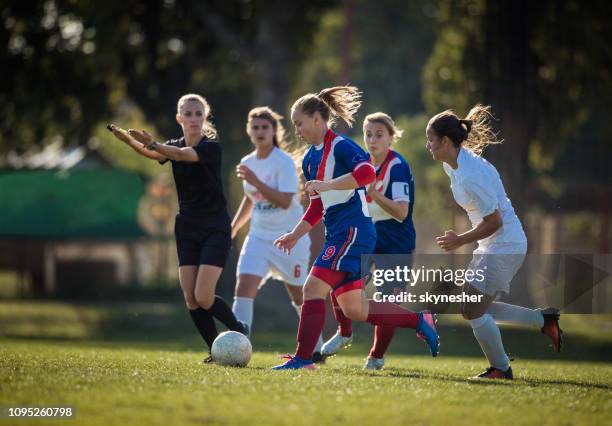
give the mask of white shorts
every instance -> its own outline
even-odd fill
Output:
[[[305,284],[308,273],[310,254],[310,238],[306,235],[300,239],[289,255],[279,249],[273,245],[273,241],[263,239],[249,235],[245,240],[241,250],[237,268],[237,275],[245,274],[249,274],[263,277],[262,286],[269,277],[283,281],[290,285],[301,286]]]
[[[472,259],[468,268],[475,271],[480,270],[484,279],[475,278],[469,282],[470,285],[481,292],[491,296],[495,296],[499,292],[509,293],[512,280],[521,267],[524,261],[527,249],[527,243],[507,244],[502,244],[484,248],[478,248],[474,251]]]

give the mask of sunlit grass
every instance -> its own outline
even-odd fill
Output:
[[[51,424],[85,425],[140,424],[152,425],[183,424],[346,425],[429,424],[471,425],[476,424],[606,424],[612,414],[612,364],[608,362],[612,343],[607,317],[570,316],[564,318],[568,341],[563,354],[552,354],[544,336],[536,332],[512,329],[503,331],[506,347],[519,355],[513,364],[516,380],[512,382],[478,384],[466,380],[487,366],[470,331],[457,317],[442,317],[441,322],[442,353],[436,360],[428,356],[426,349],[411,333],[399,332],[386,359],[386,368],[380,372],[366,372],[361,370],[372,332],[368,327],[355,327],[355,345],[315,371],[271,372],[268,367],[280,362],[275,355],[280,352],[293,352],[295,336],[291,333],[256,332],[253,342],[255,353],[247,369],[227,368],[200,363],[206,354],[181,306],[152,304],[76,305],[53,302],[0,302],[0,406],[74,406],[76,419],[55,421]],[[39,419],[20,419],[18,425],[37,425],[49,423]]]

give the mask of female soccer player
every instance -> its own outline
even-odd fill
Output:
[[[400,138],[403,131],[397,128],[392,118],[382,111],[366,116],[363,124],[364,140],[373,163],[376,168],[376,179],[369,187],[367,194],[368,209],[375,225],[377,237],[376,244],[373,254],[384,255],[376,257],[375,261],[377,269],[395,269],[397,259],[402,256],[402,264],[411,268],[416,235],[412,219],[414,200],[414,186],[412,174],[409,164],[401,155],[391,149],[392,144]],[[333,293],[332,302],[335,317],[339,324],[337,333],[324,344],[321,352],[324,357],[336,354],[340,349],[349,345],[353,340],[351,322],[342,312]],[[395,327],[376,326],[373,344],[363,369],[378,370],[384,368],[384,355],[394,335]],[[406,283],[390,282],[382,285],[376,290],[388,295],[406,291]],[[384,254],[395,255],[392,260],[386,260]]]
[[[479,155],[488,144],[499,143],[489,124],[490,110],[489,106],[475,105],[465,119],[459,119],[453,111],[449,110],[440,113],[431,118],[426,128],[427,142],[426,146],[435,160],[440,161],[451,180],[451,190],[456,201],[468,213],[473,229],[459,235],[453,230],[447,230],[444,235],[436,238],[437,244],[447,252],[469,243],[478,242],[478,246],[474,253],[469,269],[484,271],[484,279],[471,281],[465,285],[464,292],[471,294],[482,295],[482,302],[462,305],[462,315],[468,320],[479,343],[491,366],[476,378],[491,379],[512,379],[513,375],[496,322],[526,325],[538,328],[551,338],[554,351],[560,352],[562,340],[562,331],[558,325],[559,313],[556,309],[531,309],[494,301],[498,292],[509,292],[510,282],[523,263],[527,248],[527,241],[520,222],[507,196],[499,175],[494,166]]]
[[[327,293],[331,290],[344,314],[352,320],[367,321],[374,325],[416,329],[429,346],[432,356],[437,356],[439,343],[435,327],[435,316],[428,312],[414,313],[392,303],[371,301],[365,298],[361,276],[361,255],[370,255],[376,244],[376,232],[367,209],[365,187],[375,179],[375,169],[368,160],[367,155],[356,143],[342,136],[337,135],[328,127],[336,116],[350,125],[354,115],[361,103],[359,89],[349,86],[327,88],[316,94],[307,94],[296,101],[292,107],[291,118],[300,139],[311,145],[303,160],[302,167],[310,197],[310,204],[302,219],[293,230],[274,242],[279,248],[290,253],[299,240],[324,216],[326,239],[323,249],[313,265],[304,288],[304,298],[297,338],[298,343],[295,356],[287,355],[288,361],[273,368],[277,370],[305,368],[315,369],[311,358],[325,319],[325,300]]]
[[[226,302],[220,297],[215,295],[216,284],[225,264],[231,244],[231,229],[220,175],[221,159],[221,148],[216,139],[217,135],[214,126],[209,122],[210,106],[202,96],[188,93],[178,100],[176,119],[183,132],[183,137],[160,144],[154,141],[148,132],[131,129],[127,132],[115,126],[110,127],[115,136],[143,156],[164,163],[170,159],[178,195],[179,211],[176,217],[175,232],[179,262],[179,279],[186,303],[196,327],[209,348],[218,334],[213,317],[218,319],[231,330],[248,333],[246,326],[237,320]],[[205,361],[210,362],[210,356]]]
[[[284,282],[292,303],[299,317],[302,303],[302,289],[306,279],[310,253],[310,240],[308,236],[300,240],[288,257],[273,246],[274,241],[293,227],[301,218],[304,212],[296,194],[299,186],[299,179],[294,159],[283,149],[287,145],[280,115],[268,107],[258,107],[249,111],[246,130],[255,148],[253,152],[243,158],[237,168],[237,176],[243,180],[244,196],[232,222],[232,240],[250,218],[249,233],[243,245],[238,262],[237,279],[233,309],[234,314],[252,330],[254,300],[263,279],[272,276]],[[320,338],[319,349],[323,342]]]

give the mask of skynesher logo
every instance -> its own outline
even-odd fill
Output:
[[[482,269],[455,269],[425,268],[424,266],[416,269],[405,266],[396,266],[395,269],[375,269],[373,272],[373,284],[378,287],[383,285],[387,282],[402,282],[413,287],[419,282],[452,282],[458,286],[462,286],[467,282],[484,282],[486,266]]]

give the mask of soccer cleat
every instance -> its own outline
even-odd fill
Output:
[[[494,367],[489,367],[482,373],[478,375],[471,378],[472,380],[491,379],[498,379],[513,380],[513,372],[510,366],[506,371],[503,371]]]
[[[212,356],[210,354],[204,359],[203,359],[202,363],[205,364],[209,364],[214,363]]]
[[[340,349],[349,347],[351,344],[353,339],[353,335],[347,337],[343,336],[337,331],[329,340],[324,343],[321,349],[321,353],[323,357],[328,357],[336,355]]]
[[[384,358],[376,358],[368,356],[364,365],[363,369],[366,370],[382,370],[384,366]]]
[[[436,315],[426,310],[418,313],[419,322],[416,331],[417,337],[426,342],[429,347],[432,357],[436,357],[439,352],[439,337],[437,333],[435,324],[437,321]]]
[[[554,308],[548,308],[540,310],[544,319],[544,325],[541,329],[541,332],[546,335],[549,336],[552,341],[553,351],[559,353],[561,349],[563,338],[563,332],[558,323],[560,315],[558,309]]]
[[[251,335],[250,337],[251,331],[249,325],[245,322],[238,320],[238,324],[239,322],[242,327],[242,330],[238,331],[241,333],[245,335],[250,340]]]
[[[312,359],[313,363],[317,363],[324,364],[325,362],[325,358],[322,354],[321,352],[317,351],[313,353]]]
[[[275,366],[270,369],[275,370],[291,370],[302,369],[302,368],[310,370],[315,370],[315,366],[312,360],[305,360],[296,356],[292,356],[288,354],[279,356],[279,358],[288,360],[285,363]]]

